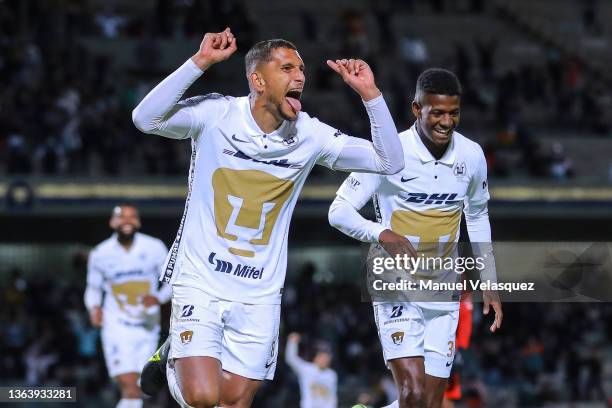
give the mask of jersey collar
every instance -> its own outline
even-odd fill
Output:
[[[251,112],[249,96],[247,96],[242,98],[241,108],[243,112],[243,116],[245,119],[245,129],[247,134],[252,137],[261,138],[265,135],[271,140],[277,141],[281,141],[285,138],[284,135],[288,134],[290,129],[293,127],[291,122],[284,120],[279,128],[270,133],[267,134],[263,132],[255,120]]]
[[[118,233],[114,232],[111,237],[115,246],[123,251],[126,251],[131,253],[136,247],[140,241],[139,237],[141,233],[137,232],[136,232],[134,236],[132,245],[129,250],[127,250],[119,243],[118,238]]]
[[[416,154],[422,162],[427,163],[436,160],[423,143],[417,131],[415,123],[411,128],[412,133],[413,147]],[[447,149],[441,158],[437,161],[447,165],[453,165],[456,159],[455,136],[454,133]]]

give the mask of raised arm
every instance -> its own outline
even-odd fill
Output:
[[[144,133],[157,134],[168,138],[183,139],[189,137],[190,131],[198,126],[198,118],[193,117],[188,103],[178,103],[187,89],[201,76],[204,71],[214,64],[230,57],[236,49],[236,41],[228,27],[226,30],[220,33],[206,33],[198,51],[186,62],[149,92],[132,113],[132,118],[136,127]]]
[[[342,77],[345,82],[360,95],[366,108],[370,121],[372,142],[357,138],[349,138],[342,148],[333,165],[334,169],[346,171],[356,171],[371,172],[383,174],[394,174],[404,169],[404,158],[401,143],[399,139],[397,130],[388,108],[380,91],[375,84],[374,76],[368,64],[361,60],[345,59],[333,61],[328,60],[327,64]]]
[[[309,363],[299,357],[298,352],[298,347],[300,340],[300,334],[296,333],[289,334],[285,350],[285,361],[295,372],[299,376],[303,370],[307,367]]]

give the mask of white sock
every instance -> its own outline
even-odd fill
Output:
[[[122,398],[118,403],[115,408],[142,408],[143,404],[143,403],[142,399],[132,399]]]
[[[391,403],[391,404],[384,407],[381,408],[399,408],[399,404],[397,400]]]
[[[191,408],[185,401],[182,394],[180,387],[177,380],[175,370],[168,365],[166,370],[168,385],[170,393],[177,402],[182,408]]]

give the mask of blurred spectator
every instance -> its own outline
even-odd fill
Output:
[[[554,178],[559,180],[563,180],[571,177],[574,175],[573,166],[571,159],[567,158],[562,144],[558,142],[554,142],[551,149],[550,166],[550,175]]]
[[[424,70],[429,58],[427,46],[423,39],[407,32],[400,40],[400,58],[404,61],[408,77],[409,83],[415,84],[420,73]]]

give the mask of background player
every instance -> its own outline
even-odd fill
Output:
[[[284,40],[263,41],[253,46],[246,55],[245,62],[250,95],[237,98],[213,94],[178,102],[189,86],[213,65],[230,57],[237,50],[236,40],[228,27],[224,32],[206,34],[197,53],[151,91],[133,111],[134,124],[142,131],[178,139],[191,138],[193,151],[186,207],[175,242],[168,256],[164,279],[173,283],[173,306],[169,347],[161,346],[159,361],[151,361],[143,371],[142,384],[157,384],[168,356],[167,377],[171,393],[180,404],[200,407],[225,406],[248,407],[263,379],[273,379],[276,361],[281,299],[286,270],[288,226],[300,191],[311,169],[317,164],[334,169],[355,170],[394,174],[404,167],[396,128],[369,66],[361,60],[326,61],[362,98],[371,122],[372,142],[347,136],[301,111],[300,99],[305,83],[304,64],[294,44]]]
[[[301,337],[299,333],[291,333],[288,337],[285,353],[285,360],[295,373],[298,378],[300,389],[300,408],[337,408],[337,375],[335,371],[330,368],[332,357],[331,351],[328,345],[318,344],[314,358],[312,362],[306,361],[299,357],[298,352],[298,348]]]
[[[89,255],[85,304],[89,312],[92,325],[102,328],[101,337],[106,364],[109,374],[119,385],[121,392],[121,399],[116,407],[123,408],[137,408],[142,406],[141,393],[138,384],[138,377],[143,366],[159,342],[160,320],[160,303],[167,303],[171,296],[171,286],[165,285],[158,291],[159,272],[167,255],[167,248],[160,240],[138,232],[141,226],[138,210],[133,205],[121,204],[113,209],[109,224],[116,233],[95,247]]]
[[[464,211],[470,240],[476,244],[474,252],[485,258],[486,268],[480,274],[492,279],[495,267],[491,246],[491,238],[487,207],[488,194],[486,161],[480,146],[455,131],[459,121],[461,87],[453,72],[441,69],[428,69],[419,76],[412,108],[417,122],[409,129],[400,134],[406,166],[405,171],[393,176],[352,173],[339,189],[329,212],[329,220],[332,225],[351,237],[367,242],[380,243],[389,253],[404,252],[415,255],[414,246],[420,249],[426,245],[457,242],[462,211]],[[453,361],[459,302],[374,302],[374,311],[385,359],[392,371],[400,397],[391,407],[440,406]],[[486,296],[484,307],[486,315],[491,304],[496,312],[495,320],[489,329],[493,332],[500,327],[502,319],[501,305],[497,299]],[[378,222],[372,222],[363,218],[358,212],[373,195]]]

